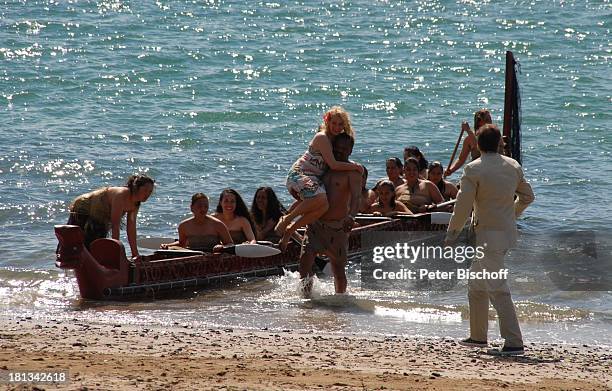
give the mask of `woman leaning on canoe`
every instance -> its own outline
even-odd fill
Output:
[[[128,178],[126,186],[116,187],[104,187],[82,195],[77,198],[71,203],[68,224],[81,226],[85,235],[85,245],[87,249],[94,240],[107,237],[110,230],[112,239],[119,240],[119,236],[122,217],[127,213],[127,236],[133,259],[139,257],[136,239],[136,218],[141,202],[147,201],[154,189],[154,180],[145,175],[133,175]]]

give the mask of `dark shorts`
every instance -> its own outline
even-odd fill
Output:
[[[308,225],[305,233],[302,248],[302,254],[309,252],[319,253],[333,255],[334,261],[346,263],[347,259],[349,233],[344,231],[342,221],[323,221],[319,220],[309,225]]]
[[[70,225],[76,225],[82,228],[84,232],[84,238],[85,246],[88,250],[91,243],[95,240],[101,238],[106,238],[109,233],[109,224],[101,223],[93,219],[88,215],[71,212],[67,224]]]

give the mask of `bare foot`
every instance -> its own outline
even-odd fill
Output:
[[[300,280],[299,289],[300,292],[303,298],[308,299],[312,298],[312,289],[314,280],[314,276],[310,274],[310,275],[307,276]]]

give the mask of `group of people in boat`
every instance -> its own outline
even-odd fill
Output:
[[[322,122],[304,154],[299,157],[289,170],[286,182],[288,191],[296,200],[287,211],[271,187],[261,187],[256,190],[249,210],[240,194],[236,190],[229,188],[222,191],[214,212],[209,215],[209,198],[203,193],[193,194],[191,201],[192,216],[178,224],[178,241],[164,244],[163,248],[181,247],[212,252],[217,245],[252,243],[259,241],[279,242],[281,248],[285,248],[289,240],[296,235],[298,230],[316,222],[331,208],[323,178],[327,172],[338,172],[360,177],[360,195],[352,203],[358,206],[355,212],[346,204],[347,220],[342,223],[343,232],[349,232],[355,223],[355,214],[360,213],[387,216],[428,212],[438,204],[457,196],[457,186],[443,178],[459,168],[469,156],[477,157],[474,131],[466,123],[462,124],[468,135],[464,142],[458,161],[445,171],[440,161],[429,163],[419,148],[415,146],[405,147],[402,159],[393,156],[386,160],[387,177],[378,181],[372,189],[366,187],[368,172],[364,165],[347,160],[355,140],[355,133],[348,113],[342,107],[334,106],[324,114]],[[139,257],[136,235],[136,217],[140,204],[148,199],[154,189],[155,181],[146,175],[135,175],[130,177],[124,187],[105,187],[77,197],[70,206],[69,223],[83,227],[86,247],[94,240],[110,235],[118,241],[122,216],[127,214],[127,237],[133,259]],[[491,115],[486,109],[475,113],[474,130],[491,121]],[[339,135],[340,139],[339,147],[334,144]],[[343,149],[338,156],[335,149]]]
[[[279,242],[280,237],[273,231],[281,215],[286,212],[271,187],[261,187],[256,190],[250,211],[239,193],[235,190],[230,188],[223,190],[219,197],[215,211],[209,215],[209,198],[203,193],[196,193],[191,198],[191,217],[181,222],[178,227],[178,241],[162,244],[162,248],[170,248],[174,246],[211,252],[216,246],[237,243],[255,243],[259,241]],[[122,224],[122,216],[127,215],[127,237],[133,259],[137,259],[139,255],[136,239],[136,217],[141,203],[146,201],[154,190],[155,180],[145,175],[134,175],[129,177],[124,187],[104,187],[77,197],[70,206],[70,216],[67,224],[80,226],[83,230],[87,249],[94,240],[107,237],[110,231],[112,239],[119,240],[119,231]]]
[[[280,238],[274,231],[275,226],[285,210],[273,190],[269,187],[261,187],[256,190],[250,210],[247,207],[241,196],[236,190],[229,188],[222,191],[215,212],[209,215],[209,198],[203,193],[197,193],[192,196],[191,203],[191,211],[193,216],[181,222],[178,227],[179,240],[171,243],[162,244],[162,248],[170,248],[174,246],[211,252],[220,245],[247,243],[257,243],[258,241],[277,242]]]
[[[386,159],[387,178],[379,180],[371,191],[366,185],[368,172],[364,166],[349,160],[355,140],[355,134],[348,113],[337,105],[324,114],[322,123],[306,150],[290,168],[286,181],[287,189],[296,200],[286,212],[272,189],[266,186],[256,190],[250,212],[239,194],[233,188],[221,192],[215,214],[209,215],[209,198],[202,193],[193,194],[191,201],[192,216],[178,225],[179,240],[162,247],[177,246],[210,250],[219,244],[280,240],[280,247],[284,248],[293,237],[301,242],[300,271],[305,295],[309,294],[312,284],[312,269],[316,255],[323,254],[329,258],[333,272],[336,293],[345,293],[347,283],[345,269],[348,252],[348,238],[358,212],[382,215],[419,213],[431,210],[445,200],[457,197],[455,209],[449,223],[444,245],[453,245],[470,214],[474,213],[476,241],[484,250],[484,257],[474,260],[470,268],[471,273],[504,270],[504,258],[508,249],[514,246],[517,237],[516,218],[535,198],[518,162],[503,155],[504,142],[488,111],[480,110],[475,114],[473,131],[464,121],[461,132],[467,132],[458,160],[445,170],[440,162],[429,163],[418,147],[411,146],[404,149],[403,161],[396,157]],[[131,176],[125,187],[106,187],[78,197],[71,206],[69,223],[83,227],[87,247],[96,237],[105,237],[110,229],[113,239],[118,239],[121,216],[127,213],[127,234],[133,257],[138,257],[135,220],[140,203],[146,201],[153,190],[154,180],[145,176]],[[493,304],[500,318],[500,332],[505,341],[503,348],[490,350],[491,355],[516,355],[524,353],[522,336],[506,279],[487,278],[469,280],[468,291],[470,311],[470,337],[458,342],[465,347],[487,347],[488,302]],[[474,161],[466,166],[461,182],[461,190],[443,178],[460,169],[469,155]],[[306,227],[303,237],[297,234],[299,229]]]

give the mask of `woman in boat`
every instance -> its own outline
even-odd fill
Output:
[[[389,180],[393,183],[395,187],[399,187],[405,183],[403,176],[402,178],[403,170],[403,165],[401,160],[397,157],[393,157],[386,160],[386,172]]]
[[[472,161],[480,157],[480,152],[477,147],[477,141],[476,134],[479,128],[484,125],[492,123],[491,113],[486,109],[481,109],[474,113],[474,129],[470,129],[469,125],[466,121],[462,122],[461,129],[468,134],[464,140],[460,154],[457,160],[449,166],[444,173],[444,177],[449,176],[460,168],[466,162],[468,155],[471,155],[471,159]]]
[[[429,165],[428,172],[428,180],[435,184],[437,186],[445,201],[456,198],[458,191],[457,187],[453,183],[446,181],[443,177],[443,165],[439,161],[435,161]]]
[[[414,158],[418,161],[419,167],[419,178],[426,180],[428,176],[427,174],[428,162],[425,158],[424,154],[420,151],[418,147],[414,146],[405,147],[403,156],[405,160],[409,158]]]
[[[389,180],[382,180],[377,185],[378,201],[371,206],[371,211],[374,215],[381,216],[391,216],[399,213],[406,214],[413,214],[405,205],[400,202],[396,201],[395,194],[396,186]]]
[[[121,222],[123,215],[127,214],[127,237],[133,259],[139,259],[139,254],[136,239],[136,218],[141,203],[147,201],[154,189],[154,180],[145,175],[133,175],[128,178],[125,186],[117,187],[104,187],[82,195],[76,198],[70,205],[70,216],[67,224],[80,226],[84,232],[86,249],[96,239],[107,237],[110,230],[112,239],[119,240]]]
[[[175,246],[208,252],[212,252],[215,247],[220,244],[232,244],[233,242],[230,234],[226,225],[217,218],[207,215],[209,208],[209,199],[204,193],[197,193],[192,196],[191,203],[191,210],[193,216],[181,222],[178,227],[178,231],[179,237],[178,241],[161,245],[162,250]]]
[[[255,235],[257,240],[266,241],[277,243],[281,237],[275,233],[274,229],[280,218],[286,211],[278,199],[272,188],[268,187],[259,187],[254,196],[251,208],[251,217],[255,224]]]
[[[370,207],[376,202],[377,196],[374,191],[367,188],[368,171],[365,166],[363,166],[362,183],[361,197],[360,202],[359,213],[371,213]]]
[[[432,182],[425,180],[419,178],[419,162],[414,158],[408,158],[404,163],[404,175],[406,183],[396,188],[396,199],[404,204],[412,213],[423,213],[432,209],[433,205],[443,202],[443,198],[439,190]]]
[[[216,211],[217,212],[212,215],[224,223],[228,229],[234,244],[249,243],[256,243],[254,231],[254,226],[251,220],[249,212],[243,200],[237,191],[233,189],[224,189],[220,196]]]
[[[292,205],[287,216],[282,216],[275,229],[277,233],[283,235],[279,246],[284,249],[292,235],[299,229],[317,220],[326,212],[329,207],[325,189],[322,180],[323,176],[328,169],[344,171],[355,171],[363,172],[361,166],[353,163],[337,161],[334,157],[332,147],[333,140],[339,133],[345,133],[354,138],[354,133],[348,113],[342,108],[334,105],[323,117],[323,123],[311,141],[306,152],[293,164],[288,173],[286,183],[289,192],[298,201]],[[297,221],[293,222],[297,216],[301,216]]]

